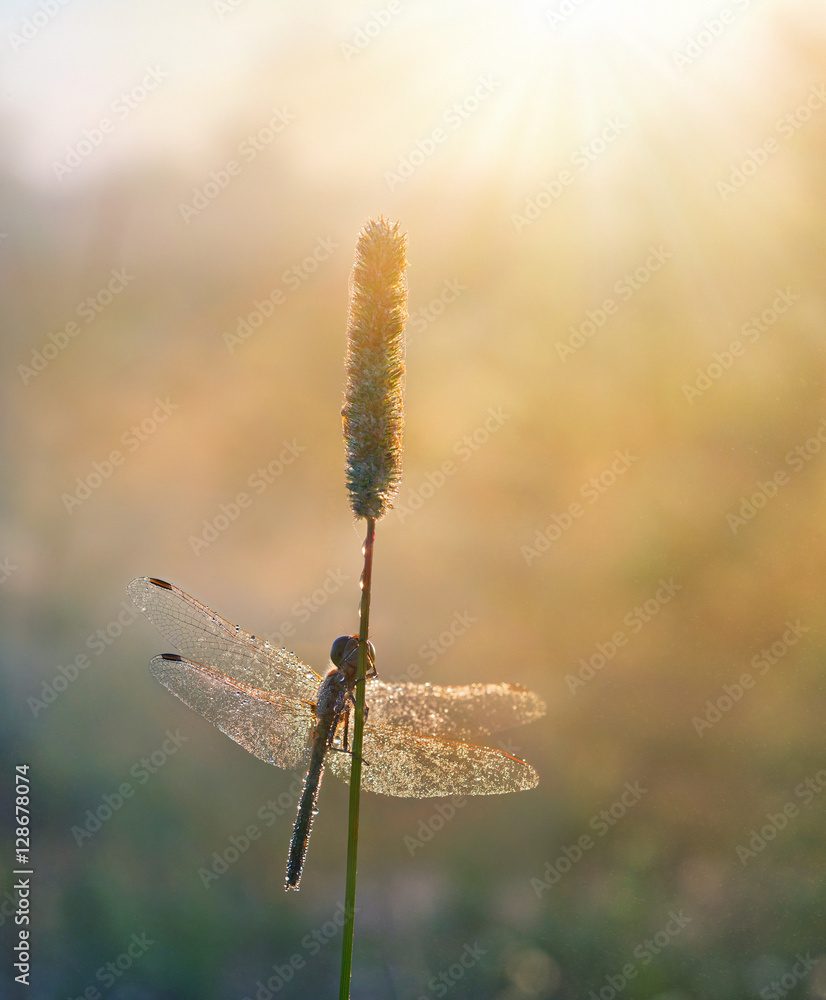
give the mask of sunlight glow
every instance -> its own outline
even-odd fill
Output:
[[[617,35],[644,37],[651,35],[663,37],[678,35],[691,27],[692,23],[703,16],[703,5],[679,0],[666,4],[652,0],[548,0],[541,8],[544,19],[550,30],[556,32],[563,30],[576,34],[603,34],[613,33]],[[740,6],[747,6],[750,0],[740,0]]]
[[[708,50],[715,48],[719,42],[736,35],[739,24],[751,14],[752,0],[733,0],[726,6],[706,0],[672,0],[667,4],[653,0],[540,0],[527,0],[523,4],[506,8],[511,29],[502,24],[501,43],[504,49],[512,45],[514,60],[528,60],[539,54],[566,62],[576,62],[598,74],[604,62],[627,61],[631,55],[635,61],[679,73]],[[513,31],[514,21],[522,23]]]

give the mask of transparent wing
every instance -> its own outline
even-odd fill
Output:
[[[314,699],[322,678],[294,654],[248,633],[221,617],[180,589],[164,581],[143,577],[130,581],[127,591],[131,599],[168,641],[183,654],[200,663],[212,666],[220,673],[255,688],[279,693],[292,698]]]
[[[512,792],[533,788],[538,782],[538,776],[530,765],[499,750],[425,736],[389,725],[375,724],[371,721],[365,723],[361,788],[379,793],[403,797],[433,797],[453,795],[463,796]],[[349,754],[332,752],[328,754],[328,763],[334,774],[346,782],[350,779],[351,759]]]
[[[453,687],[406,683],[386,683],[379,680],[367,680],[365,696],[370,722],[396,726],[428,735],[464,739],[493,733],[540,718],[545,714],[546,704],[534,693],[518,685],[506,684],[475,684]]]
[[[153,657],[149,664],[152,674],[185,704],[197,712],[249,752],[267,762],[283,768],[292,769],[302,762],[315,719],[312,707],[305,702],[250,687],[233,680],[204,665],[170,654]]]

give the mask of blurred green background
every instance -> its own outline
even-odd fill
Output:
[[[366,219],[384,212],[410,235],[405,477],[398,508],[378,526],[371,625],[384,679],[415,673],[433,683],[511,680],[535,689],[549,704],[546,719],[502,736],[541,773],[535,791],[456,803],[363,798],[353,998],[826,998],[824,841],[824,484],[824,223],[826,219],[826,18],[818,2],[599,2],[266,4],[263,0],[125,4],[10,1],[2,10],[0,265],[3,295],[2,716],[2,995],[147,1000],[337,996],[346,835],[346,789],[327,775],[300,893],[284,895],[283,873],[294,810],[290,775],[255,760],[158,686],[146,662],[168,644],[128,610],[125,583],[143,573],[171,580],[248,631],[276,635],[320,670],[334,636],[356,628],[362,524],[354,529],[344,490],[340,414],[348,282],[356,236]],[[34,803],[33,977],[29,992],[12,982],[13,766],[28,762]],[[279,474],[208,544],[203,532],[270,462]],[[261,834],[207,889],[199,876],[252,825]],[[80,846],[74,832],[126,782],[133,793]],[[268,826],[258,811],[281,794],[288,807]],[[186,738],[169,755],[166,734]]]

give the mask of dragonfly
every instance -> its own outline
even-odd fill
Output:
[[[139,577],[126,586],[133,603],[180,653],[156,655],[150,662],[151,673],[178,698],[257,758],[285,769],[307,768],[291,843],[285,882],[285,889],[298,889],[325,766],[347,783],[352,765],[346,738],[356,682],[359,644],[358,636],[340,636],[333,642],[328,673],[322,677],[293,653],[232,624],[176,586],[154,577]],[[401,797],[437,797],[508,793],[536,787],[538,775],[528,763],[500,749],[477,745],[467,740],[539,719],[545,712],[545,704],[536,694],[514,683],[450,686],[380,681],[375,674],[375,651],[370,642],[365,695],[367,714],[363,733],[361,789]]]

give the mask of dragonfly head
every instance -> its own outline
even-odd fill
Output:
[[[335,639],[332,645],[330,656],[331,661],[335,667],[357,667],[359,643],[358,636],[350,636],[344,635]],[[375,649],[372,643],[368,641],[369,665],[375,664]]]

